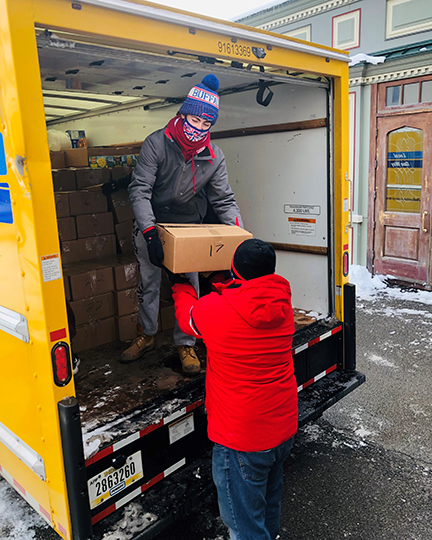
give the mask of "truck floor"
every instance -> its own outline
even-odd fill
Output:
[[[115,342],[82,352],[78,355],[81,361],[78,374],[75,376],[76,394],[80,404],[81,419],[84,428],[94,429],[143,405],[147,402],[161,395],[190,382],[191,378],[184,375],[181,370],[181,365],[177,350],[172,341],[172,330],[156,334],[156,348],[134,362],[126,365],[119,362],[120,355],[129,345],[125,343]],[[197,342],[197,352],[202,365],[202,375],[205,371],[206,352],[202,342]]]

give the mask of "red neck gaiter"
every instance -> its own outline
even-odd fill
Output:
[[[169,121],[168,126],[168,133],[178,144],[184,156],[186,162],[188,162],[193,156],[197,154],[210,144],[210,132],[201,140],[197,142],[193,142],[188,140],[183,130],[183,121],[180,114]]]

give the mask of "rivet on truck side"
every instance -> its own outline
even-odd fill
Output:
[[[354,290],[348,283],[349,183],[345,175],[348,170],[348,58],[343,52],[227,22],[219,22],[168,8],[160,9],[144,1],[98,0],[0,0],[0,296],[0,473],[63,538],[75,540],[102,536],[104,520],[129,500],[142,500],[139,496],[168,475],[173,483],[202,457],[206,446],[202,379],[158,397],[149,404],[135,402],[129,417],[124,409],[116,415],[123,423],[114,439],[107,439],[84,462],[82,423],[71,364],[71,353],[46,125],[59,129],[78,129],[82,123],[96,146],[143,140],[147,129],[161,127],[176,111],[177,104],[186,94],[193,76],[214,71],[222,82],[221,113],[213,138],[226,154],[231,182],[248,228],[256,235],[273,242],[295,293],[323,308],[326,317],[295,335],[293,352],[299,386],[301,425],[317,416],[365,380],[355,370],[355,335]],[[117,88],[109,85],[111,69],[105,72],[106,89],[97,86],[102,55],[119,72],[135,66],[140,77],[149,72],[145,85],[150,96],[138,95],[136,88],[125,90],[132,102],[106,107]],[[79,111],[91,88],[102,96],[100,109],[69,116],[48,115],[47,94],[57,92],[64,81],[63,93],[76,93],[77,102],[71,110]],[[254,95],[261,92],[261,102],[272,89],[275,109],[258,106]],[[268,176],[251,188],[249,180],[260,165]],[[80,81],[64,78],[69,67],[80,68]],[[134,116],[138,132],[124,132]],[[273,222],[279,211],[283,217],[281,228]],[[157,526],[170,523],[174,517],[166,516]],[[148,539],[158,532],[149,526]],[[298,261],[300,271],[294,272],[293,261]],[[177,406],[164,408],[168,399]],[[293,178],[299,183],[287,191]],[[313,275],[313,287],[304,278]],[[285,172],[296,165],[291,177]],[[274,159],[271,149],[280,148]]]

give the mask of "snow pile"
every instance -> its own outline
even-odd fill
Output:
[[[30,540],[35,538],[35,527],[39,528],[49,528],[46,523],[11,486],[4,480],[0,477],[0,540]]]
[[[125,507],[123,517],[115,526],[111,527],[110,532],[104,534],[103,540],[129,540],[133,538],[136,533],[139,533],[157,520],[157,516],[148,512],[144,512],[139,504],[135,503],[131,503]]]
[[[362,62],[366,62],[375,65],[379,64],[377,63],[382,63],[386,61],[386,56],[373,56],[363,53],[359,53],[353,56],[352,56],[349,63],[349,67],[352,67]]]
[[[363,299],[370,299],[380,291],[386,290],[387,286],[384,282],[385,276],[376,275],[372,277],[366,267],[355,265],[351,265],[349,272],[349,281],[356,285],[356,292],[357,296]]]
[[[388,287],[388,281],[394,279],[393,276],[378,275],[372,276],[365,267],[357,265],[351,265],[349,277],[350,283],[356,284],[356,296],[364,300],[373,300],[378,299],[381,295],[385,295],[391,298],[422,303],[428,305],[432,305],[432,292],[420,290],[415,291],[397,287]]]

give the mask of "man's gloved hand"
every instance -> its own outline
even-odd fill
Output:
[[[162,268],[162,263],[164,256],[162,244],[158,236],[156,227],[152,227],[146,230],[143,234],[145,239],[147,243],[149,258],[152,264],[158,267]]]
[[[107,196],[116,191],[118,191],[117,190],[113,182],[111,180],[110,182],[104,183],[101,188],[104,195]]]
[[[187,283],[190,283],[189,279],[184,276],[180,274],[175,274],[169,270],[165,267],[164,268],[164,269],[171,284],[171,285]]]

